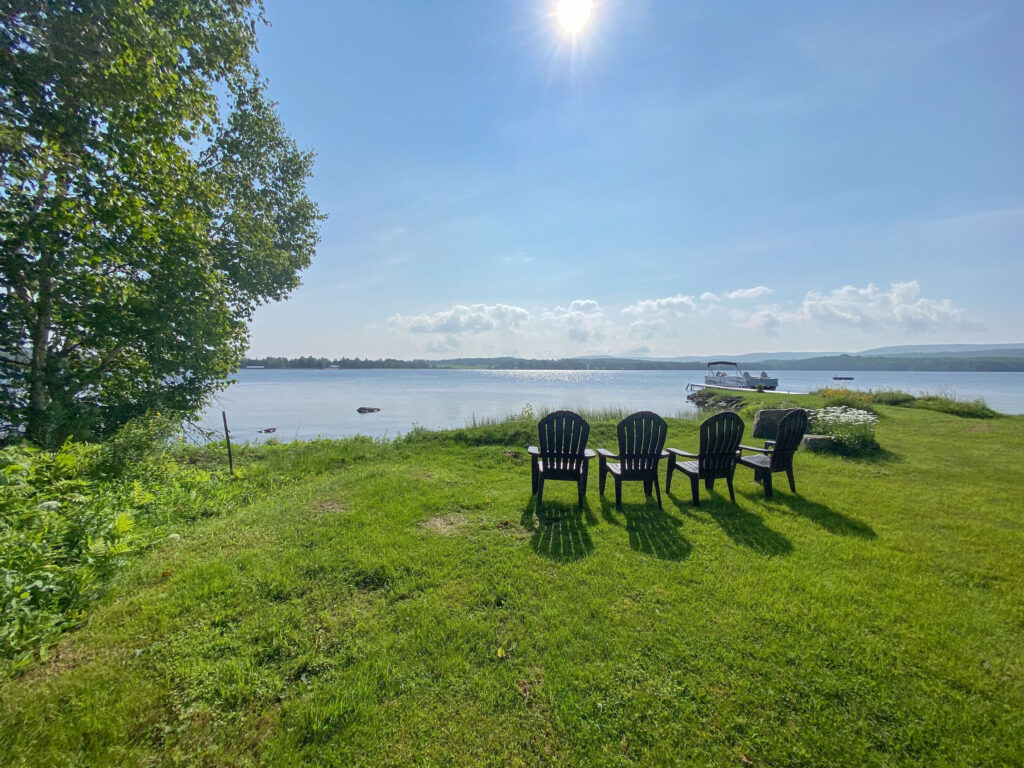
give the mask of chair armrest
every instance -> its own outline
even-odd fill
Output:
[[[741,444],[739,447],[741,450],[746,450],[765,454],[769,454],[773,452],[772,449],[768,449],[762,448],[752,447]]]
[[[671,455],[670,454],[668,450],[662,450],[661,455],[660,453],[660,458],[667,458]]]
[[[668,448],[668,452],[675,455],[690,458],[699,458],[699,454],[696,454],[674,448]]]
[[[774,448],[775,444],[776,444],[776,440],[765,440],[764,442],[764,446],[766,449],[770,448]]]
[[[600,457],[607,459],[614,459],[619,458],[617,454],[606,449],[598,448],[597,452]]]
[[[584,450],[584,459],[588,460],[595,457],[596,453],[591,449],[588,448]]]
[[[529,455],[537,457],[540,456],[540,449],[536,446],[528,446],[527,451]]]

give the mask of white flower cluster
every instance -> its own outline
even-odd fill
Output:
[[[867,411],[847,406],[833,406],[815,410],[808,411],[811,420],[817,423],[824,423],[838,425],[874,425],[878,420],[877,416]]]

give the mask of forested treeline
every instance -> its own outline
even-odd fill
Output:
[[[363,360],[359,358],[343,358],[334,360],[323,357],[306,356],[297,358],[274,357],[260,358],[245,358],[242,362],[242,367],[261,367],[269,369],[324,369],[332,367],[351,369],[356,368],[423,368],[438,367],[429,361],[418,360],[414,361],[408,361],[393,359]]]
[[[245,358],[241,367],[260,367],[272,369],[443,369],[538,370],[704,370],[707,363],[619,358],[526,359],[510,357],[480,358],[460,358],[440,360],[417,360],[379,359],[308,357],[291,358],[268,357],[264,358]],[[741,369],[756,372],[763,370],[868,371],[1024,372],[1024,356],[977,358],[953,357],[902,357],[838,355],[796,360],[769,360],[741,363]]]

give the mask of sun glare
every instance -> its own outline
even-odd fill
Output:
[[[558,0],[555,13],[559,25],[564,33],[575,36],[582,31],[590,19],[593,5],[592,0]]]

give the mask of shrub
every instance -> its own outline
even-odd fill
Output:
[[[170,438],[180,430],[179,426],[158,412],[128,422],[102,444],[96,458],[96,468],[99,474],[108,477],[125,477],[148,473],[151,467],[162,459],[167,452]]]
[[[849,455],[855,455],[877,450],[878,445],[875,439],[875,427],[878,416],[866,410],[844,406],[830,406],[821,409],[808,411],[810,417],[809,431],[815,434],[830,435],[833,439],[837,452]]]
[[[954,397],[926,394],[917,398],[913,404],[914,407],[924,408],[965,418],[993,418],[999,416],[997,412],[988,407],[987,403],[981,398],[969,401],[958,400]]]
[[[913,403],[917,399],[914,395],[898,390],[880,390],[871,394],[871,402],[882,405],[901,406],[905,406]]]
[[[938,395],[924,394],[917,396],[898,390],[881,390],[871,394],[870,401],[876,404],[919,408],[941,412],[965,418],[993,418],[1000,415],[990,408],[984,400],[979,398],[974,400],[960,400],[951,395]]]
[[[99,595],[106,577],[115,570],[132,545],[133,514],[123,501],[91,476],[98,455],[96,447],[67,443],[55,453],[18,445],[0,450],[0,656],[13,660],[15,668],[28,662],[35,647],[43,646],[67,626],[76,623],[87,604]]]
[[[825,388],[818,393],[824,396],[825,407],[846,407],[865,411],[877,415],[871,404],[873,399],[871,393],[867,392],[842,388]]]

